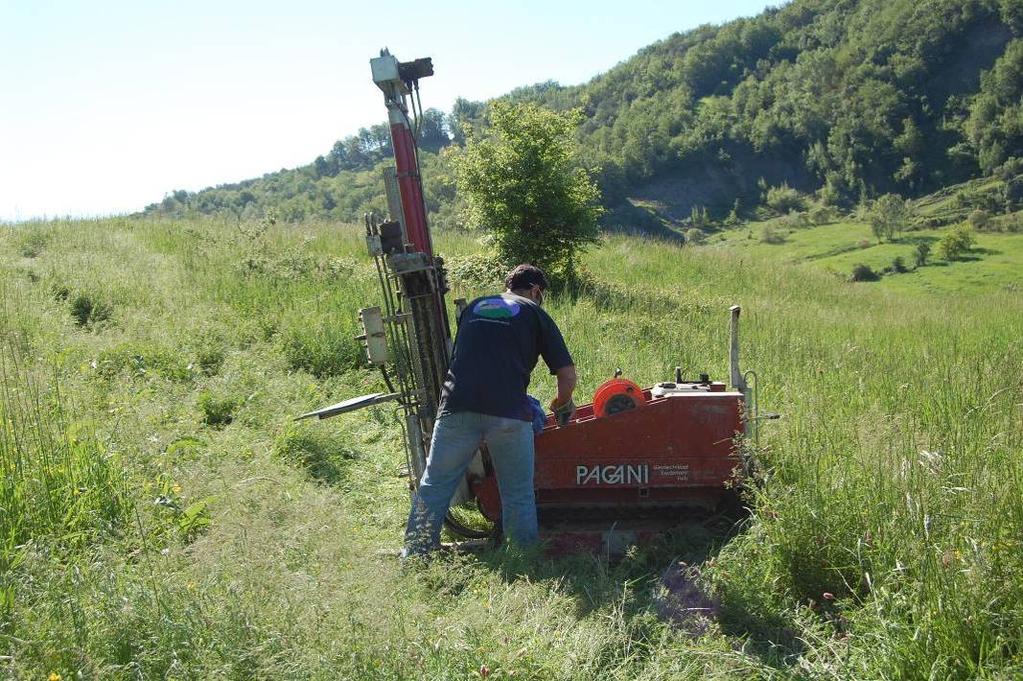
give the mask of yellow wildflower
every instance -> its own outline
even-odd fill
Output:
[[[48,681],[61,681],[62,678],[60,674],[56,672],[51,672],[48,677]]]
[[[176,494],[180,494],[182,490],[182,488],[180,484],[176,483],[174,483],[172,487],[172,491]]]

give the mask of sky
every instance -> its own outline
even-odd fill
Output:
[[[503,94],[516,87],[553,79],[567,86],[588,81],[653,42],[700,25],[760,14],[770,4],[762,0],[673,1],[535,0],[512,2],[297,0],[174,0],[0,0],[0,222],[64,216],[101,216],[138,211],[176,189],[193,191],[306,164],[330,150],[335,141],[387,119],[382,96],[371,81],[368,61],[385,46],[402,61],[432,56],[436,75],[421,82],[422,105],[448,112],[457,96],[479,101]]]

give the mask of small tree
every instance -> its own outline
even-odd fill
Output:
[[[693,227],[685,231],[686,243],[692,245],[703,245],[706,241],[706,234],[700,229]]]
[[[939,242],[939,254],[943,259],[951,261],[958,259],[972,248],[975,240],[972,230],[964,226],[959,226],[946,233]]]
[[[909,211],[906,201],[896,194],[886,194],[875,202],[870,212],[869,218],[873,232],[880,242],[883,237],[891,241],[904,230],[909,217]]]
[[[915,252],[915,263],[917,267],[925,266],[931,250],[931,247],[925,242],[920,242],[916,245]]]
[[[597,220],[602,211],[599,190],[576,161],[575,129],[583,114],[576,110],[558,113],[530,104],[514,105],[498,101],[490,107],[491,129],[486,137],[478,138],[468,129],[466,149],[456,160],[457,187],[460,195],[465,196],[467,225],[491,232],[503,260],[514,263],[530,262],[572,282],[575,276],[576,255],[597,238]]]

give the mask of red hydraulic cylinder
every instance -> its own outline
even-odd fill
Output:
[[[403,114],[396,106],[389,103],[391,136],[396,166],[397,178],[407,238],[415,249],[433,257],[432,243],[427,224],[421,179],[419,173],[413,137]]]

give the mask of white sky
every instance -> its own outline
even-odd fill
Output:
[[[422,82],[423,107],[448,111],[458,95],[473,100],[495,97],[519,86],[551,79],[567,84],[582,83],[670,33],[761,12],[765,0],[720,0],[716,3],[583,0],[507,2],[396,2],[215,0],[144,1],[0,0],[0,220],[14,221],[43,216],[93,216],[137,211],[176,189],[195,190],[308,163],[358,128],[385,121],[385,109],[369,74],[368,60],[386,45],[402,61],[431,55],[437,75]]]

